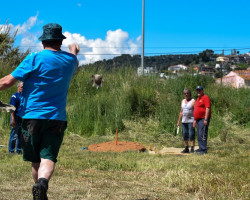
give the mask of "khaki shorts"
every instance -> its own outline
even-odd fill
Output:
[[[54,162],[57,162],[57,158],[61,144],[62,144],[64,133],[67,127],[67,122],[65,121],[54,120],[40,119],[22,119],[22,129],[21,144],[23,151],[23,157],[24,161],[30,161],[36,163],[40,162],[41,158],[48,159]]]

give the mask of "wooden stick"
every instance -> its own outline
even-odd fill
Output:
[[[116,138],[115,143],[117,146],[118,142],[118,129],[116,129]]]

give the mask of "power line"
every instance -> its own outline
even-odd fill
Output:
[[[152,54],[159,55],[164,55],[179,54],[191,54],[200,53],[200,51],[187,51],[183,52],[179,51],[181,52],[164,52],[166,53],[162,52],[147,52],[144,54],[150,55],[154,55]],[[125,54],[127,53],[113,53],[114,54],[109,53],[105,53],[101,54],[103,53],[96,54],[92,53],[94,54],[88,53],[80,53],[77,55],[118,55]],[[222,51],[222,50],[226,51],[230,51],[233,49],[222,49],[218,50],[213,50],[217,52],[218,51]],[[234,49],[237,50],[245,50],[249,49],[250,51],[250,48],[243,48],[241,49]],[[134,55],[139,55],[139,53],[128,53],[127,54]]]
[[[214,49],[218,48],[223,49],[249,49],[250,47],[238,47],[234,46],[230,47],[212,46],[211,47],[201,46],[178,46],[180,47],[174,46],[170,47],[162,46],[149,46],[144,48],[151,48],[149,49],[158,48],[166,49],[177,48],[197,48],[210,49]],[[111,48],[109,49],[116,48],[130,48],[128,49],[142,48],[141,46],[137,47],[133,47],[123,46],[120,47],[116,46],[105,46],[107,47],[103,46],[98,46],[100,47],[92,46],[83,46],[79,45],[80,48],[87,48],[85,49],[92,48]],[[41,47],[42,49],[42,46],[38,45],[34,45],[30,46],[26,45],[20,45],[17,47],[24,47],[22,48],[26,47],[24,48],[30,47],[28,48],[34,47],[32,48]],[[64,47],[62,48],[66,48],[68,47]]]
[[[250,50],[250,47],[229,47],[225,48],[221,47],[192,47],[188,46],[190,47],[146,47],[144,48],[151,49],[149,48],[154,49],[160,48],[165,49],[187,49],[196,48],[209,49],[213,49],[214,52],[229,51],[234,50],[238,51],[243,50]],[[182,54],[194,54],[202,52],[198,50],[193,50],[195,51],[179,51],[161,52],[145,52],[146,55],[163,55]],[[125,54],[134,55],[140,55],[140,53],[128,53],[124,52],[118,53],[92,53],[88,52],[86,53],[80,53],[77,55],[91,55],[95,56],[100,55],[114,55],[112,56]],[[92,47],[80,46],[80,49],[88,49],[93,48],[108,49],[121,48],[125,48],[129,50],[135,49],[139,49],[138,48],[118,47],[104,47],[106,46],[100,47]],[[25,47],[30,47],[28,48],[35,47],[42,47],[40,46],[22,46],[22,45],[18,47],[20,47],[24,48]],[[62,49],[66,49],[66,47],[62,47]],[[221,49],[216,49],[216,48],[220,48]]]

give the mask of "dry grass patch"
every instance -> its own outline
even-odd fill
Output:
[[[94,143],[105,142],[113,140],[114,136],[107,136],[86,138],[71,134],[65,137],[58,159],[55,172],[50,183],[48,195],[49,199],[82,200],[101,200],[105,199],[116,200],[143,200],[190,199],[250,199],[249,162],[249,130],[239,128],[227,135],[226,141],[223,141],[219,138],[209,139],[209,153],[204,156],[195,155],[185,156],[163,155],[149,155],[148,153],[130,152],[122,153],[102,152],[104,153],[83,151],[80,149]],[[8,155],[6,146],[5,148],[0,148],[0,182],[1,200],[20,199],[31,199],[31,188],[33,184],[30,169],[30,163],[23,162],[21,157],[17,155]],[[134,141],[136,135],[136,141],[156,149],[160,149],[164,146],[175,146],[182,145],[181,137],[177,136],[169,139],[167,133],[154,138],[155,144],[150,140],[154,137],[148,133],[157,134],[152,121],[149,120],[144,127],[135,122],[130,122],[126,124],[128,128],[123,132],[120,133],[120,140]],[[9,143],[6,134],[0,134],[1,141],[5,144]],[[168,142],[177,139],[174,143]],[[140,125],[140,131],[136,128]]]

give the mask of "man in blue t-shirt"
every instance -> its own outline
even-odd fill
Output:
[[[15,152],[15,148],[17,154],[21,154],[22,153],[21,148],[21,140],[20,142],[21,134],[21,126],[20,128],[21,123],[21,119],[18,115],[19,108],[20,104],[21,93],[23,88],[23,82],[19,82],[17,85],[17,92],[11,96],[10,103],[10,105],[12,105],[16,108],[15,112],[12,112],[11,114],[11,118],[10,122],[11,130],[9,141],[9,145],[8,147],[9,153],[13,154]]]
[[[62,27],[54,22],[43,26],[43,33],[39,40],[41,40],[44,48],[44,50],[38,53],[32,53],[26,57],[18,67],[10,74],[0,80],[0,90],[8,89],[18,80],[23,81],[23,88],[20,106],[20,110],[18,114],[22,119],[22,141],[23,157],[24,161],[32,161],[32,175],[35,183],[32,189],[33,199],[47,199],[48,183],[54,171],[55,165],[57,161],[57,157],[63,138],[64,132],[67,126],[66,115],[66,102],[68,90],[71,79],[78,64],[77,57],[80,48],[76,43],[69,46],[70,53],[61,50],[62,41],[67,38],[62,33]]]

